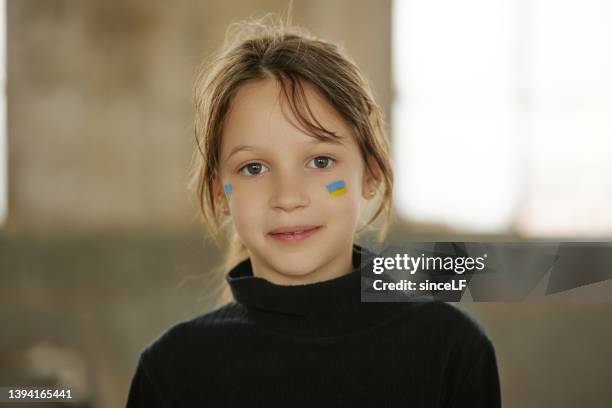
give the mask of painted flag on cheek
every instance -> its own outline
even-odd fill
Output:
[[[344,195],[347,191],[345,183],[343,180],[339,180],[334,182],[327,185],[327,189],[329,193],[332,198],[335,198],[339,196]]]
[[[228,184],[230,183],[224,185],[224,190],[225,194],[228,198],[231,197],[233,191],[232,184]]]

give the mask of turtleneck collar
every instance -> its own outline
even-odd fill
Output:
[[[261,326],[276,332],[298,335],[335,336],[363,330],[385,320],[400,308],[399,304],[387,303],[361,303],[361,270],[373,262],[374,253],[358,245],[354,245],[352,259],[353,268],[348,274],[329,280],[302,285],[279,285],[253,275],[251,263],[249,259],[242,262],[232,269],[226,276],[235,300],[246,307],[251,317]]]

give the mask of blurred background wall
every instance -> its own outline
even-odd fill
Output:
[[[198,223],[195,203],[186,188],[193,143],[191,90],[199,62],[221,44],[228,23],[286,9],[286,0],[219,1],[183,0],[175,2],[156,0],[6,0],[7,59],[8,213],[0,232],[0,318],[4,325],[0,339],[0,385],[63,383],[83,391],[82,406],[110,407],[123,406],[139,352],[172,323],[206,312],[218,303],[216,284],[224,277],[208,273],[221,260],[217,249],[205,238],[203,227]],[[610,303],[559,303],[551,304],[461,304],[482,323],[497,347],[505,407],[539,407],[610,406],[612,395],[608,385],[612,377],[612,331],[607,324],[612,316]],[[372,83],[378,101],[390,120],[395,93],[392,72],[392,1],[346,0],[297,0],[293,8],[294,22],[344,46]],[[520,239],[511,227],[481,236],[440,223],[406,218],[395,224],[390,236],[397,240]]]
[[[185,190],[186,174],[193,145],[191,91],[197,67],[204,57],[222,43],[227,25],[235,20],[283,9],[285,1],[181,1],[170,4],[165,1],[86,1],[53,0],[49,1],[7,1],[8,68],[9,201],[7,229],[37,233],[90,232],[129,230],[178,231],[194,227],[193,212]],[[295,20],[323,36],[342,43],[375,82],[381,103],[388,110],[390,102],[390,75],[389,2],[304,2],[295,3]],[[355,30],[354,21],[369,21],[365,29]]]

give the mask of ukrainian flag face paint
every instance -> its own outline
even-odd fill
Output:
[[[232,194],[233,190],[232,184],[228,184],[230,183],[224,185],[224,191],[227,198],[230,198]]]
[[[339,180],[327,185],[327,189],[331,197],[334,198],[346,194],[347,191],[346,186],[344,180]]]

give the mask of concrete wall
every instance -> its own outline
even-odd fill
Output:
[[[233,1],[91,0],[8,0],[8,56],[9,211],[7,228],[13,232],[48,233],[132,230],[178,230],[194,227],[195,205],[186,190],[187,175],[193,144],[191,92],[197,66],[205,56],[221,45],[227,25],[231,22],[283,10],[289,2],[283,0]],[[372,80],[381,104],[388,111],[390,104],[390,1],[303,1],[294,3],[294,22],[312,30],[315,34],[342,44]]]

